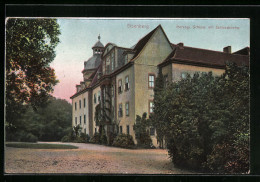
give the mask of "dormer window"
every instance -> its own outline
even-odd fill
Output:
[[[126,53],[125,58],[125,63],[126,65],[128,61],[128,57]]]

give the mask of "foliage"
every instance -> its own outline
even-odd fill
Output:
[[[80,125],[77,125],[75,126],[71,129],[68,130],[67,135],[66,135],[60,140],[63,142],[68,142],[85,143],[89,143],[90,139],[90,136],[87,134],[81,132],[82,128],[81,129]]]
[[[149,130],[148,129],[151,124],[149,119],[145,118],[147,117],[147,113],[143,113],[142,118],[141,118],[138,114],[136,118],[136,123],[134,125],[135,136],[137,141],[137,146],[140,147],[147,148],[151,148],[153,146],[151,138],[149,134]]]
[[[165,99],[165,95],[163,94],[164,88],[164,80],[163,76],[162,71],[163,70],[159,69],[159,72],[157,77],[155,81],[154,94],[154,107],[153,112],[154,113],[150,114],[151,121],[151,125],[155,127],[156,129],[157,139],[159,142],[159,146],[160,148],[164,148],[165,146],[164,147],[165,134],[168,128],[167,123],[162,120],[161,116],[164,114],[165,114],[165,108],[161,106]]]
[[[208,170],[211,172],[226,172],[243,173],[249,170],[249,84],[249,75],[247,67],[238,67],[233,64],[227,64],[225,73],[219,77],[214,77],[211,72],[203,74],[195,73],[192,78],[189,74],[186,79],[173,83],[166,88],[154,94],[160,95],[155,99],[155,111],[152,117],[152,122],[156,129],[163,131],[170,157],[175,165],[185,167],[196,169],[201,169],[202,165],[204,170]],[[156,110],[157,107],[161,107],[165,110]]]
[[[119,134],[114,140],[114,141],[112,145],[116,147],[129,148],[134,148],[135,146],[132,136],[128,134]]]
[[[14,132],[20,130],[20,117],[26,110],[25,104],[30,104],[35,111],[39,107],[43,106],[47,102],[49,93],[53,91],[53,86],[57,84],[57,82],[54,71],[49,65],[55,58],[55,48],[59,42],[58,34],[60,34],[58,22],[54,19],[42,19],[8,18],[6,25],[6,126],[8,130]]]
[[[100,140],[100,134],[98,133],[94,133],[93,137],[91,137],[90,142],[91,143],[97,143],[97,144],[101,143]]]
[[[54,144],[50,144],[38,143],[34,144],[30,143],[6,143],[6,147],[24,148],[39,149],[77,149],[78,147],[70,145]]]
[[[107,137],[104,133],[104,131],[101,135],[100,140],[100,144],[102,144],[106,145],[107,143]]]
[[[28,141],[37,138],[42,141],[60,141],[63,136],[68,133],[71,127],[71,104],[65,100],[57,99],[53,97],[49,97],[48,101],[48,105],[42,108],[40,108],[35,112],[32,107],[28,107],[24,106],[26,111],[20,116],[19,121],[19,125],[16,125],[16,129],[13,131],[11,127],[6,127],[6,141]],[[30,133],[31,137],[27,136],[27,137],[23,135],[29,135]]]

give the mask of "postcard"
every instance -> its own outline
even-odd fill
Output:
[[[249,114],[249,100],[250,20],[245,18],[102,18],[32,18],[13,17],[6,19],[5,82],[5,144],[4,169],[6,174],[209,174],[246,174],[250,173],[249,162]]]

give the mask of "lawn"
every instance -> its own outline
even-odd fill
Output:
[[[36,143],[10,143],[6,142],[6,147],[23,148],[41,149],[77,149],[78,147],[70,145],[56,144],[44,144],[40,143],[42,144]]]

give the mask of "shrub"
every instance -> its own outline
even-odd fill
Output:
[[[37,142],[38,140],[38,138],[34,135],[31,133],[26,133],[28,134],[23,134],[20,139],[21,142]]]
[[[89,143],[90,138],[88,134],[82,133],[81,133],[79,138],[80,138],[82,142],[87,143]]]
[[[113,133],[109,133],[108,138],[108,145],[111,146],[112,145],[114,140],[117,136],[117,134]]]
[[[70,142],[70,139],[68,135],[64,135],[66,136],[62,137],[61,142]]]
[[[89,142],[92,143],[100,143],[100,134],[99,133],[95,133],[93,137],[91,137]]]
[[[127,134],[121,134],[119,135],[115,138],[113,143],[112,145],[117,147],[128,148],[134,148],[135,146],[132,136]]]
[[[102,134],[100,138],[100,144],[102,144],[106,145],[107,143],[107,136],[104,134]]]

